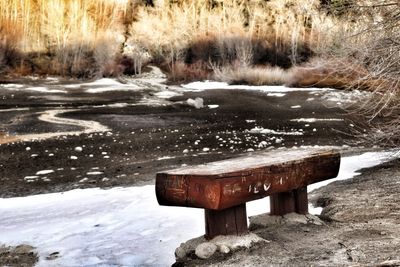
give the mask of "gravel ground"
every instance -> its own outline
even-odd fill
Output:
[[[325,224],[321,225],[296,223],[276,225],[272,224],[267,227],[253,227],[252,232],[271,242],[255,246],[250,249],[240,251],[211,260],[194,260],[178,264],[182,266],[400,266],[400,209],[398,205],[400,198],[400,161],[396,160],[385,165],[362,171],[363,174],[352,179],[343,181],[338,181],[316,190],[311,195],[311,202],[324,206],[321,216]]]

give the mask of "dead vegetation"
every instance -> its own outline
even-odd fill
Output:
[[[334,20],[320,12],[319,1],[315,0],[305,1],[246,1],[242,0],[216,1],[195,1],[191,0],[171,1],[143,1],[127,0],[123,1],[65,0],[11,0],[0,6],[0,57],[3,63],[1,69],[8,69],[9,73],[30,74],[51,74],[76,77],[113,76],[123,73],[136,75],[148,63],[158,64],[171,71],[172,80],[208,77],[208,73],[213,70],[210,64],[222,67],[244,59],[249,61],[250,66],[259,65],[279,66],[285,69],[307,60],[318,49],[323,46],[327,39],[326,29],[335,24]],[[200,65],[202,70],[196,70]]]

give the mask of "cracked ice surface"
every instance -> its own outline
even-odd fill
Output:
[[[155,198],[154,185],[149,186],[125,188],[113,188],[108,190],[94,189],[81,189],[61,193],[47,194],[17,198],[0,199],[0,244],[10,245],[29,244],[37,248],[40,258],[38,266],[133,266],[137,265],[160,266],[171,265],[174,261],[173,252],[180,243],[204,233],[204,215],[201,209],[166,207],[159,206]],[[391,159],[399,157],[399,153],[389,152],[370,152],[360,155],[343,158],[338,178],[310,186],[309,190],[315,189],[335,180],[349,179],[359,174],[359,169],[375,166]],[[249,216],[267,212],[269,208],[268,198],[247,203]],[[54,252],[60,252],[60,257],[50,261],[44,258]],[[311,209],[310,213],[318,213],[319,209]]]

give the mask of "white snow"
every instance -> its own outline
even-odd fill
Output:
[[[358,101],[364,101],[371,96],[371,92],[355,90],[349,91],[343,91],[338,90],[330,92],[329,92],[322,96],[323,99],[327,101],[333,102],[339,104],[345,103],[349,104],[350,103],[354,103]]]
[[[299,105],[294,105],[296,106],[291,106],[291,109],[298,109],[302,107]]]
[[[19,139],[26,141],[34,140],[38,140],[58,137],[60,136],[75,135],[79,135],[85,133],[106,132],[111,130],[107,127],[95,121],[91,121],[75,119],[63,118],[58,116],[62,114],[68,112],[77,111],[74,109],[68,110],[58,109],[56,110],[49,110],[42,112],[38,118],[39,120],[51,123],[69,125],[82,127],[84,129],[80,131],[60,132],[55,132],[35,134],[18,135]]]
[[[25,90],[33,91],[43,93],[67,93],[67,91],[55,89],[50,89],[46,87],[29,87],[24,89]]]
[[[93,87],[85,90],[88,93],[101,93],[111,91],[136,91],[141,89],[140,87],[134,84],[123,84],[116,80],[108,78],[103,78],[92,82],[80,84],[80,86],[87,87]]]
[[[295,131],[295,130],[290,132],[278,131],[270,129],[266,129],[262,127],[256,127],[249,130],[246,130],[246,132],[256,134],[263,134],[280,135],[302,135],[305,134],[301,131]]]
[[[35,174],[38,175],[46,175],[52,173],[54,173],[54,170],[41,170],[43,171],[39,171]]]
[[[18,89],[24,87],[24,85],[18,84],[0,84],[0,87],[6,89],[11,89],[9,90]]]
[[[158,161],[172,159],[177,158],[173,156],[163,156],[165,157],[161,157],[157,159]]]
[[[172,91],[165,90],[165,91],[158,92],[153,95],[157,96],[159,98],[165,99],[169,99],[176,96],[180,96],[183,94],[181,93],[180,93]]]
[[[159,206],[155,199],[154,186],[115,188],[108,190],[93,189],[77,190],[61,193],[41,195],[20,198],[0,199],[0,244],[17,245],[23,243],[28,243],[38,248],[40,260],[37,266],[136,266],[149,265],[168,266],[174,262],[174,250],[182,242],[196,236],[202,235],[204,230],[204,212],[200,209],[176,208]],[[60,252],[60,258],[46,262],[45,257],[54,252]]]
[[[292,119],[289,121],[298,122],[305,122],[309,123],[320,122],[327,122],[340,121],[344,121],[344,119],[334,118],[301,118],[297,119]]]
[[[206,81],[199,81],[186,84],[180,86],[188,91],[200,91],[218,89],[230,89],[249,90],[264,91],[262,92],[273,93],[275,92],[280,93],[284,93],[298,91],[303,91],[307,92],[312,91],[329,91],[334,89],[326,88],[291,88],[283,86],[259,86],[237,85],[230,85],[224,82]]]
[[[211,109],[215,109],[219,107],[219,105],[214,104],[212,105],[208,105],[208,108]]]
[[[8,112],[23,111],[28,111],[31,109],[29,108],[12,108],[8,109],[0,109],[0,112]]]
[[[0,244],[15,245],[25,243],[36,247],[40,257],[39,266],[122,266],[153,265],[166,266],[174,262],[174,250],[180,243],[197,236],[204,234],[204,211],[199,209],[159,206],[156,201],[153,184],[149,186],[125,188],[113,188],[108,190],[94,189],[75,190],[62,193],[47,194],[17,198],[0,199]],[[338,178],[309,186],[309,191],[337,180],[349,179],[359,174],[358,170],[362,168],[371,167],[400,156],[400,153],[388,152],[371,152],[343,158]],[[248,216],[252,216],[269,211],[269,199],[265,198],[247,203]],[[60,257],[52,261],[45,260],[46,256],[54,252],[60,252]],[[315,209],[311,207],[310,212],[315,214],[320,212],[320,208]]]
[[[29,180],[34,180],[39,178],[39,176],[26,176],[25,175],[24,180],[31,181]]]
[[[283,97],[287,94],[281,93],[268,93],[267,96],[276,97]]]

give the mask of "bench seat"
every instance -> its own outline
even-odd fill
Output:
[[[246,202],[262,198],[271,195],[271,213],[275,215],[283,215],[290,212],[308,213],[307,185],[336,177],[338,173],[340,164],[340,154],[333,150],[311,148],[307,149],[287,149],[256,153],[206,164],[181,168],[158,173],[156,177],[156,195],[160,205],[204,208],[206,212],[206,236],[212,237],[216,234],[233,234],[224,227],[211,234],[207,228],[207,222],[214,224],[210,227],[215,229],[215,225],[228,221],[246,220],[245,227],[247,231]],[[242,226],[240,231],[232,231],[236,233],[243,232]]]

